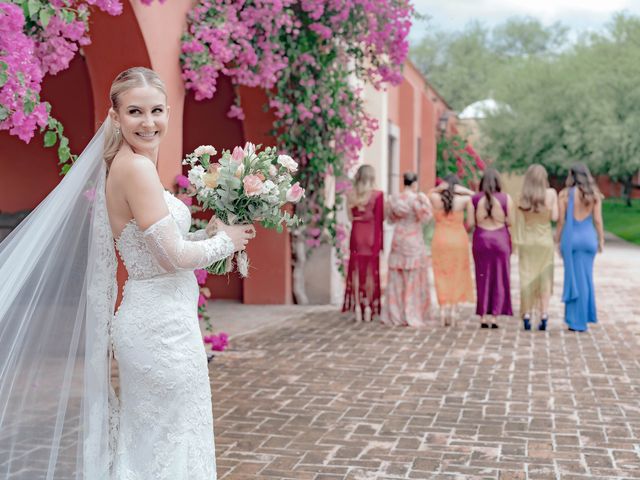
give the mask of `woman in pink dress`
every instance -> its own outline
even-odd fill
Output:
[[[426,322],[430,305],[430,298],[428,276],[428,258],[423,236],[423,224],[429,221],[432,215],[430,202],[425,194],[418,191],[417,174],[408,171],[404,176],[404,191],[390,198],[387,209],[387,217],[394,226],[394,233],[388,262],[389,272],[384,306],[382,316],[382,322],[389,325],[402,326],[423,327]]]
[[[379,266],[380,253],[383,246],[384,201],[382,192],[374,189],[375,179],[375,170],[369,165],[362,165],[358,170],[355,177],[353,188],[348,197],[348,210],[352,225],[350,240],[350,254],[347,273],[345,293],[342,312],[348,311],[355,312],[356,321],[371,321],[374,315],[381,315],[381,296]]]

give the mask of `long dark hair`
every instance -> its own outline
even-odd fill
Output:
[[[451,212],[453,208],[453,201],[455,193],[454,190],[456,184],[457,186],[460,182],[459,178],[454,174],[449,174],[443,179],[448,185],[447,189],[442,192],[441,195],[443,203],[445,213],[447,214]]]
[[[599,193],[594,180],[587,166],[581,163],[575,163],[570,169],[566,181],[566,187],[577,187],[580,193],[581,201],[586,205],[590,205],[595,202],[596,196]]]
[[[487,218],[492,218],[492,202],[493,194],[501,192],[501,183],[498,171],[489,167],[484,170],[482,178],[480,182],[479,189],[480,192],[484,193],[486,204]]]

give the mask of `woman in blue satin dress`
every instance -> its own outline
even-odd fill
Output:
[[[597,323],[597,317],[593,279],[593,266],[596,253],[602,251],[604,244],[602,213],[602,198],[587,167],[581,163],[571,167],[566,182],[566,188],[559,193],[559,218],[556,234],[556,242],[559,242],[564,264],[564,277],[563,300],[565,304],[565,321],[570,331],[586,331],[589,323]]]

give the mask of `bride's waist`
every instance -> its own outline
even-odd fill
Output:
[[[183,279],[194,280],[195,276],[193,270],[179,270],[175,272],[167,272],[149,273],[145,274],[128,272],[127,282],[142,282],[165,281],[168,279],[173,280],[178,280]]]
[[[196,277],[192,271],[179,271],[177,272],[160,274],[144,278],[129,277],[124,286],[124,290],[140,290],[144,291],[148,289],[152,291],[158,290],[165,294],[179,287],[198,290]]]

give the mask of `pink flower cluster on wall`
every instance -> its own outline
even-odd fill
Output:
[[[12,0],[0,4],[0,130],[6,130],[28,143],[38,129],[47,131],[44,138],[45,146],[52,146],[59,142],[58,153],[64,174],[70,166],[69,161],[73,159],[61,124],[50,115],[51,105],[39,99],[44,75],[54,75],[66,69],[81,47],[90,43],[88,33],[91,7],[97,8],[111,15],[119,15],[123,9],[121,0]],[[146,5],[153,0],[142,0]]]
[[[307,194],[307,201],[297,205],[297,213],[306,222],[306,247],[312,248],[329,239],[335,244],[344,240],[344,235],[336,229],[335,213],[340,201],[327,208],[322,187],[326,176],[335,176],[340,181],[358,160],[363,146],[371,142],[378,123],[364,110],[362,84],[368,83],[377,89],[402,82],[402,66],[408,55],[408,37],[413,10],[408,0],[250,0],[239,2],[235,0],[201,0],[188,17],[188,28],[183,37],[181,60],[186,87],[194,92],[196,99],[211,98],[215,93],[219,76],[227,74],[235,85],[265,88],[269,98],[268,106],[276,115],[273,132],[281,148],[300,160],[303,167],[297,175]],[[231,117],[242,118],[239,99],[227,114]]]

